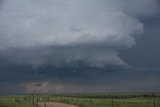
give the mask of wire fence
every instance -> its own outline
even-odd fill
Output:
[[[40,103],[41,105],[41,107],[47,107],[47,102],[56,102],[70,104],[78,105],[80,107],[160,107],[160,98],[157,97],[153,98],[147,98],[143,97],[137,98],[114,98],[102,97],[96,96],[98,97],[93,96],[89,96],[69,95],[27,95],[25,96],[19,96],[9,97],[11,96],[5,97],[0,97],[0,107],[39,107]],[[7,106],[8,104],[10,106]],[[42,104],[43,102],[43,106]],[[5,104],[6,106],[4,106]]]

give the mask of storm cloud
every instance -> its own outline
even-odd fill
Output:
[[[147,91],[158,90],[159,86],[159,81],[158,77],[159,73],[159,67],[155,70],[151,68],[141,69],[134,66],[139,64],[139,67],[145,64],[143,60],[139,61],[138,53],[143,56],[143,46],[138,48],[140,49],[131,54],[133,47],[135,47],[141,35],[144,35],[140,42],[148,35],[152,35],[154,31],[157,36],[159,33],[157,28],[159,28],[155,17],[159,12],[160,5],[158,0],[81,0],[6,0],[0,0],[0,84],[4,87],[0,87],[0,91],[8,93],[16,92],[86,92],[96,92],[119,91]],[[150,39],[150,37],[148,37],[146,45]],[[127,58],[130,55],[135,57]],[[150,26],[146,30],[146,25]],[[153,26],[156,22],[157,26]],[[159,44],[159,39],[156,40]],[[149,45],[152,49],[152,45],[148,44]],[[130,62],[125,59],[130,59]],[[153,31],[149,33],[146,31]],[[149,80],[145,78],[150,77]],[[157,59],[156,55],[154,59]]]
[[[135,38],[142,34],[144,32],[143,28],[144,24],[139,20],[139,16],[149,16],[154,14],[158,11],[158,7],[155,0],[137,0],[133,1],[125,0],[120,1],[116,0],[100,0],[102,1],[94,0],[80,0],[82,1],[74,0],[50,0],[46,1],[42,0],[37,1],[33,0],[21,1],[23,0],[6,0],[3,4],[2,8],[0,11],[0,52],[2,57],[6,59],[6,63],[22,64],[33,65],[34,67],[38,67],[44,64],[51,64],[54,66],[73,65],[78,66],[79,62],[83,62],[86,66],[94,66],[103,67],[107,65],[119,65],[128,66],[118,55],[118,50],[125,48],[133,47],[136,43]]]

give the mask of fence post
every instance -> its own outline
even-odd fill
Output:
[[[46,107],[46,101],[45,99],[44,106],[45,107]]]
[[[76,101],[78,104],[78,96],[76,96]]]
[[[37,99],[37,107],[38,107],[38,97]]]
[[[112,99],[112,107],[113,107],[113,97]]]
[[[34,96],[32,94],[32,105],[34,105]]]
[[[92,101],[92,96],[91,98],[91,103]]]
[[[156,107],[156,101],[157,100],[153,99],[154,105],[154,107]]]

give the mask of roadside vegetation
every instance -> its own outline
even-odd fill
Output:
[[[149,93],[141,94],[135,93],[133,94],[69,94],[49,96],[48,99],[50,101],[52,101],[64,103],[78,105],[80,107],[160,107],[160,95],[158,94],[153,93]]]
[[[38,103],[43,102],[57,102],[69,104],[77,105],[80,107],[160,107],[160,94],[156,93],[149,93],[141,94],[136,93],[132,94],[51,94],[34,94],[30,95],[12,96],[1,96],[0,99],[0,107],[38,107]]]
[[[35,107],[34,104],[29,101],[29,97],[25,96],[0,96],[0,107]]]

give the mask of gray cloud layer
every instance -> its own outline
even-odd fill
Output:
[[[55,78],[45,78],[41,77],[41,79],[37,80],[35,80],[35,78],[31,80],[25,81],[0,82],[0,85],[4,87],[0,87],[0,94],[11,93],[37,93],[70,93],[77,93],[81,92],[82,93],[107,92],[159,92],[160,88],[159,71],[154,70],[150,69],[146,70],[138,70],[138,72],[132,71],[128,71],[122,72],[124,71],[118,72],[111,72],[106,74],[106,72],[100,72],[94,73],[94,77],[92,72],[90,75],[92,74],[92,78],[81,78],[73,77],[61,79]]]
[[[139,16],[149,16],[156,13],[158,11],[157,0],[133,0],[135,1],[124,0],[120,1],[116,0],[100,0],[102,1],[94,0],[80,0],[82,1],[74,0],[50,0],[46,1],[42,0],[37,1],[33,0],[21,1],[23,0],[6,0],[3,4],[2,8],[0,11],[0,53],[7,63],[25,64],[32,65],[36,67],[49,63],[55,66],[70,65],[79,62],[83,62],[88,66],[94,66],[103,67],[107,65],[128,65],[118,57],[118,50],[122,48],[129,48],[135,45],[135,37],[143,33],[143,23],[138,20]]]
[[[145,36],[145,30],[144,30],[146,23],[143,23],[143,19],[154,15],[159,12],[158,0],[79,0],[13,0],[0,0],[0,87],[0,91],[8,93],[19,92],[95,92],[128,91],[159,91],[159,68],[155,69],[148,69],[143,70],[126,68],[130,65],[124,61],[118,56],[120,51],[124,59],[128,56],[122,53],[123,49],[127,49],[135,46],[137,38],[142,34]],[[136,64],[138,57],[136,57],[137,50],[134,54],[136,58],[132,58]],[[146,22],[153,23],[150,20]],[[131,52],[133,52],[129,50],[129,56]],[[143,52],[142,48],[139,49]]]

